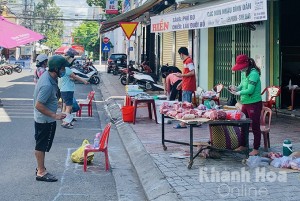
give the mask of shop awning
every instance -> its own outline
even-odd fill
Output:
[[[159,3],[163,1],[161,0],[149,0],[142,5],[136,8],[125,13],[119,15],[102,23],[101,27],[100,28],[100,33],[104,33],[115,29],[119,27],[119,22],[129,22],[134,20],[153,8],[153,6],[157,5]]]
[[[184,9],[181,9],[174,12],[162,15],[151,17],[151,32],[154,33],[198,29],[236,24],[250,22],[267,20],[267,0],[219,0],[205,3],[195,6]]]

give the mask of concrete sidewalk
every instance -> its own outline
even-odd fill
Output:
[[[135,125],[122,122],[120,109],[114,108],[110,108],[110,99],[108,103],[107,111],[116,122],[117,128],[121,139],[133,165],[138,175],[148,200],[212,200],[299,200],[300,195],[299,180],[299,173],[288,170],[274,168],[270,166],[264,167],[265,175],[266,180],[257,179],[258,173],[256,168],[251,169],[242,163],[243,156],[236,154],[228,154],[222,155],[221,159],[204,159],[200,157],[195,159],[192,169],[187,169],[188,158],[178,159],[171,156],[179,152],[183,153],[190,147],[182,145],[166,143],[168,149],[164,151],[161,144],[161,125],[147,118],[138,118]],[[274,114],[272,121],[270,137],[272,151],[281,151],[282,147],[282,142],[286,137],[292,140],[294,150],[300,150],[300,138],[299,140],[300,129],[298,125],[300,119],[279,115],[277,118]],[[125,96],[124,86],[121,85],[118,77],[111,74],[104,73],[104,69],[102,66],[100,89],[105,100],[111,96]],[[227,173],[246,171],[250,176],[249,180],[245,181],[236,181],[228,180],[219,182],[215,182],[210,179],[213,174],[212,170],[222,173],[225,169]],[[166,138],[170,138],[182,141],[189,141],[188,129],[173,129],[171,125],[166,125]],[[207,126],[203,125],[202,127],[194,129],[194,141],[207,141],[209,138],[209,131]],[[287,178],[285,181],[278,179],[283,170]],[[277,176],[274,181],[268,180],[268,173]],[[253,138],[250,133],[250,148],[253,142]],[[114,102],[119,104],[123,104],[123,100]]]

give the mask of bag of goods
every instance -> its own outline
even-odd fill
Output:
[[[300,170],[300,158],[296,158],[298,159],[295,159],[291,161],[290,162],[290,167],[295,170]]]
[[[194,119],[195,117],[195,115],[193,114],[184,114],[182,117],[183,120]]]
[[[226,119],[229,120],[244,120],[246,119],[246,115],[242,112],[238,110],[228,110],[230,111],[226,111]]]

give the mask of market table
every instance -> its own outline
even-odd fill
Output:
[[[234,126],[243,128],[245,132],[244,132],[247,150],[246,152],[245,152],[248,158],[249,154],[249,128],[251,123],[251,119],[241,120],[211,120],[207,118],[199,118],[191,119],[187,120],[177,119],[176,120],[180,121],[190,126],[190,138],[189,143],[187,142],[183,142],[165,139],[165,125],[164,120],[165,116],[166,115],[162,114],[162,141],[163,149],[167,151],[167,145],[166,147],[165,142],[173,143],[177,144],[188,145],[190,146],[190,160],[188,166],[189,170],[191,168],[193,164],[193,160],[197,157],[202,150],[200,149],[194,156],[193,153],[193,128],[197,126],[198,123],[208,123],[209,125],[216,126],[222,125],[229,126]],[[205,148],[208,149],[227,150],[228,152],[228,149],[219,149],[212,146],[209,146]],[[167,118],[171,118],[173,117],[169,117]]]

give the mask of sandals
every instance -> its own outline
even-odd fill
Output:
[[[179,124],[178,124],[172,128],[177,129],[187,128],[187,126],[182,126]]]
[[[39,181],[51,182],[55,182],[59,180],[56,178],[56,177],[49,173],[44,174],[46,175],[40,176],[36,176],[36,180]]]
[[[70,123],[66,123],[68,124],[62,124],[60,125],[64,128],[70,129],[73,129],[73,125]]]
[[[38,169],[36,167],[35,175],[37,176]],[[46,172],[46,167],[45,170]]]

